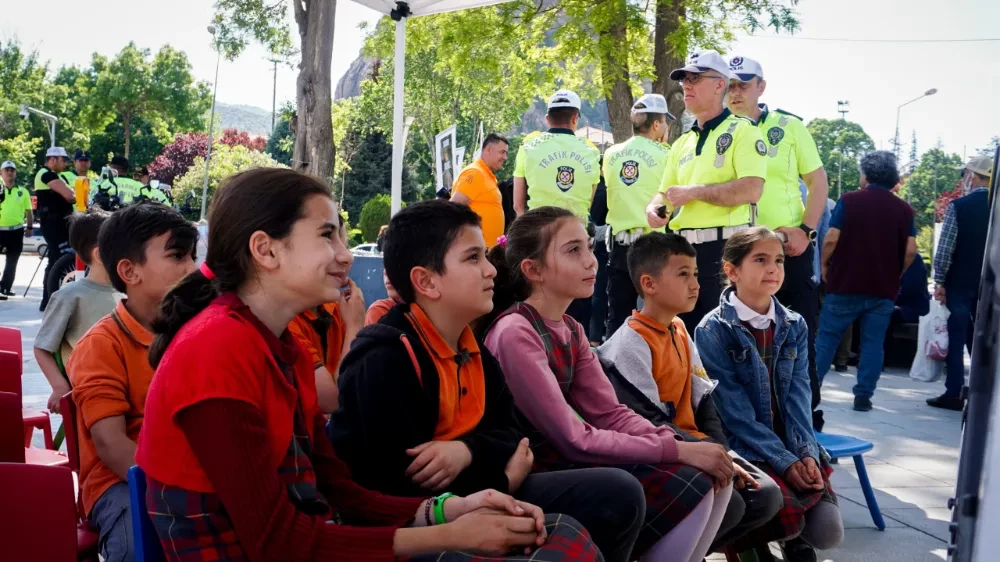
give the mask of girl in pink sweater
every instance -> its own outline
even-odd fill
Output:
[[[646,521],[632,556],[645,560],[702,561],[716,535],[732,491],[733,463],[721,445],[705,442],[687,442],[668,427],[657,427],[619,402],[579,323],[565,313],[573,300],[593,295],[597,264],[584,225],[570,212],[556,207],[541,207],[527,212],[512,223],[505,238],[488,254],[498,271],[495,281],[494,317],[483,317],[478,328],[487,331],[485,342],[501,365],[534,452],[535,470],[545,471],[596,466],[616,466],[631,473],[642,483],[646,493]]]

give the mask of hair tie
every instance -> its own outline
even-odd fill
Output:
[[[508,239],[506,235],[502,235],[498,237],[496,241],[496,245],[500,246],[506,249]]]
[[[203,262],[199,267],[201,274],[210,281],[215,280],[216,276],[207,263],[208,262]]]

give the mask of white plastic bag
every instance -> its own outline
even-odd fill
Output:
[[[927,317],[929,317],[929,331],[927,341],[923,344],[922,349],[925,355],[929,358],[938,361],[945,361],[947,358],[949,345],[947,324],[950,313],[946,307],[936,300],[932,300],[930,304],[930,309]]]
[[[944,369],[944,361],[932,359],[929,352],[933,345],[935,333],[935,324],[940,317],[942,310],[944,314],[945,338],[945,345],[947,345],[947,333],[946,328],[948,311],[936,301],[932,301],[930,310],[928,314],[920,318],[918,328],[918,335],[917,350],[910,371],[910,377],[915,380],[923,382],[935,382],[942,376]]]

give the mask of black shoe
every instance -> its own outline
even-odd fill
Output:
[[[817,562],[817,555],[815,549],[808,544],[801,538],[795,538],[781,544],[783,556],[785,562]]]
[[[4,301],[8,300],[8,297],[4,294],[0,294],[0,301]]]
[[[864,397],[856,396],[854,400],[854,405],[853,409],[856,411],[865,412],[871,411],[873,407],[872,403],[870,398]]]
[[[838,373],[844,373],[848,372],[848,366],[845,364],[839,364],[834,366],[835,371]]]
[[[9,290],[0,290],[0,295],[9,297],[12,296],[16,296],[16,294],[14,291],[7,289]]]
[[[947,395],[948,394],[944,394],[935,398],[927,399],[926,402],[930,407],[940,408],[960,412],[964,410],[964,402],[961,398]]]

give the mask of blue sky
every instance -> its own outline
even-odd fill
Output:
[[[792,38],[742,37],[728,51],[759,59],[769,83],[765,101],[810,120],[816,117],[837,118],[837,100],[851,101],[849,118],[862,124],[878,145],[887,148],[894,131],[897,106],[933,87],[940,93],[903,108],[901,119],[902,136],[907,145],[915,129],[921,153],[941,140],[947,151],[970,154],[1000,132],[1000,113],[993,84],[1000,84],[1000,41],[960,43],[821,42],[802,39],[808,37],[890,40],[1000,38],[1000,2],[982,0],[801,0],[797,8],[803,29]],[[62,64],[87,64],[93,51],[112,56],[129,40],[154,50],[166,42],[188,53],[198,79],[212,81],[216,59],[205,27],[212,15],[212,0],[102,0],[85,8],[68,0],[46,0],[42,14],[37,3],[9,2],[0,16],[0,38],[18,37],[24,45],[36,49],[54,68]],[[270,108],[272,95],[271,65],[261,49],[253,47],[235,62],[223,61],[220,72],[218,99],[223,102]],[[336,81],[358,54],[361,44],[360,21],[376,22],[378,14],[349,0],[339,0],[332,69]],[[278,102],[295,97],[295,77],[293,69],[278,67]],[[53,12],[67,14],[56,26],[37,23]]]

